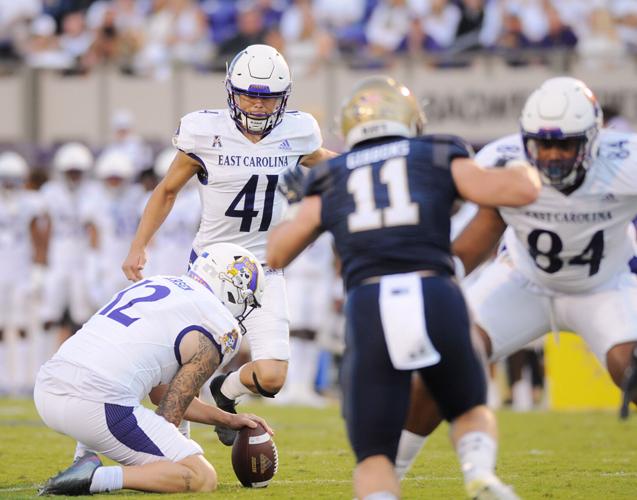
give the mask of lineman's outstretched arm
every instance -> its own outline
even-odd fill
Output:
[[[461,259],[465,269],[465,274],[467,275],[484,262],[493,254],[506,228],[506,224],[500,215],[497,209],[488,207],[481,206],[473,218],[456,238],[452,243],[452,253]]]
[[[191,177],[201,169],[201,165],[195,160],[182,152],[178,151],[166,175],[153,191],[146,205],[135,235],[130,247],[129,253],[122,265],[122,269],[128,280],[137,281],[143,278],[141,271],[146,263],[145,248],[153,236],[170,212],[178,193]]]

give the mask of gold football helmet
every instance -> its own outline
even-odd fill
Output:
[[[376,76],[362,79],[354,88],[350,96],[342,105],[340,119],[341,131],[349,148],[358,143],[370,139],[386,136],[396,136],[411,137],[419,135],[423,132],[426,119],[423,111],[417,100],[408,88],[389,77],[383,76]]]

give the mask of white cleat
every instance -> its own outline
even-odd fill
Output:
[[[473,500],[520,500],[520,496],[516,495],[512,487],[503,483],[495,476],[477,479],[472,481],[466,485],[466,488],[469,498]]]

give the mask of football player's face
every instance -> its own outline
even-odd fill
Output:
[[[557,139],[555,140],[534,140],[535,146],[537,149],[537,157],[539,161],[543,162],[561,160],[567,160],[574,159],[578,153],[579,139]]]
[[[263,113],[271,114],[279,107],[281,98],[267,98],[255,97],[244,95],[239,95],[239,107],[244,111],[250,114],[265,114]]]

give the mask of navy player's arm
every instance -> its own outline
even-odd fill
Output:
[[[465,270],[465,274],[467,275],[484,262],[489,259],[496,249],[499,242],[506,228],[506,224],[500,215],[497,209],[489,207],[479,207],[479,210],[467,225],[456,238],[452,243],[452,252],[461,259]]]
[[[321,199],[319,195],[306,196],[299,204],[299,208],[291,219],[283,221],[269,232],[266,259],[268,266],[275,268],[284,268],[321,234]]]
[[[451,164],[451,171],[457,190],[461,197],[480,205],[491,206],[523,206],[533,202],[537,199],[541,188],[541,182],[537,170],[529,165],[520,163],[503,168],[497,168],[486,169],[477,164],[474,160],[467,158],[455,158]]]
[[[326,148],[321,147],[312,153],[307,155],[303,156],[300,161],[301,164],[307,167],[312,167],[337,156],[339,154]]]
[[[169,214],[173,206],[178,193],[188,181],[201,169],[201,165],[197,160],[182,152],[178,151],[166,175],[153,191],[147,203],[141,218],[134,238],[131,244],[128,255],[122,265],[122,269],[128,280],[137,281],[143,278],[141,271],[146,263],[145,249],[150,240]]]

